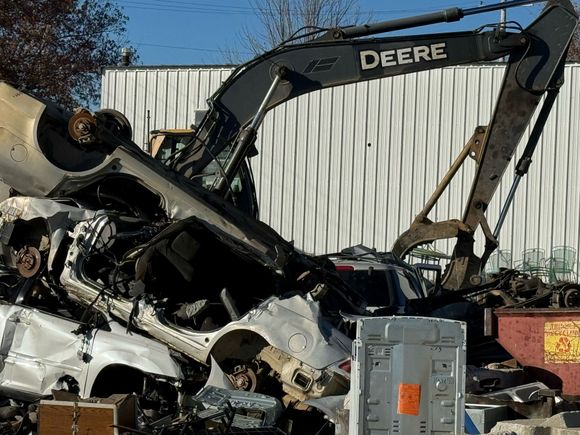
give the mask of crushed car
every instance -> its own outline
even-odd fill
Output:
[[[278,420],[276,424],[292,434],[333,432],[327,418],[335,422],[349,389],[352,344],[349,323],[385,301],[369,304],[362,293],[341,277],[331,259],[306,256],[266,225],[236,207],[236,193],[230,184],[253,149],[258,129],[269,109],[299,95],[328,87],[473,62],[499,59],[509,55],[504,82],[489,127],[479,127],[410,229],[397,240],[392,251],[402,257],[418,245],[445,238],[458,239],[452,259],[441,284],[448,292],[417,298],[425,289],[399,289],[406,295],[394,305],[406,304],[405,310],[455,319],[469,318],[483,329],[483,322],[470,312],[484,313],[481,294],[490,294],[497,282],[481,284],[479,274],[497,243],[497,234],[492,234],[484,213],[538,105],[547,94],[523,157],[530,160],[563,78],[563,58],[579,21],[569,0],[551,1],[528,29],[500,24],[466,32],[381,38],[372,35],[446,21],[522,4],[518,1],[468,9],[453,8],[438,13],[370,25],[314,30],[318,37],[306,42],[289,41],[236,69],[209,102],[210,108],[189,143],[164,161],[155,160],[131,141],[131,126],[121,114],[112,110],[68,112],[0,82],[0,173],[15,195],[0,205],[0,283],[6,315],[0,348],[6,384],[12,379],[10,361],[22,352],[39,353],[17,367],[32,385],[12,385],[12,392],[42,395],[61,384],[84,396],[96,391],[89,364],[101,361],[107,350],[94,344],[108,327],[154,343],[169,369],[136,366],[130,356],[119,356],[115,363],[130,366],[146,381],[137,389],[143,403],[156,402],[149,427],[170,428],[164,433],[184,433],[217,418],[229,430],[244,403],[265,417],[260,422],[238,417],[240,427]],[[426,217],[463,161],[469,156],[477,160],[478,168],[463,219],[433,222]],[[64,357],[47,377],[25,373],[28,362],[55,361],[51,348]],[[480,225],[487,240],[483,256],[474,255],[474,236]],[[207,191],[198,178],[211,163],[218,168]],[[479,388],[488,391],[485,374],[477,373]],[[447,373],[451,364],[423,363]],[[34,317],[46,311],[52,317],[36,325]],[[60,315],[71,320],[71,331],[57,320]],[[577,297],[562,288],[564,304]],[[484,358],[500,361],[485,348]],[[384,346],[380,355],[389,356],[392,348]],[[397,62],[387,62],[389,53],[396,53]],[[478,330],[470,327],[473,345]],[[248,395],[228,393],[232,387]],[[85,346],[92,336],[94,348]],[[154,361],[149,354],[138,359]]]
[[[133,354],[140,355],[136,348],[164,349],[167,362],[157,370],[143,366],[143,373],[161,374],[170,379],[180,397],[191,395],[207,378],[213,357],[237,389],[270,394],[291,408],[301,408],[301,402],[348,392],[351,342],[337,321],[339,312],[364,313],[364,301],[338,275],[330,263],[301,254],[274,231],[140,151],[126,136],[122,119],[107,111],[94,115],[82,111],[72,116],[4,84],[0,84],[0,109],[4,115],[1,146],[10,145],[11,158],[3,170],[4,180],[18,193],[0,204],[0,231],[2,255],[1,285],[5,292],[6,316],[2,351],[14,354],[20,350],[10,327],[16,324],[16,335],[28,321],[20,305],[25,302],[32,305],[30,321],[47,311],[51,319],[27,329],[31,337],[46,329],[46,349],[31,347],[26,350],[38,358],[61,359],[48,351],[66,345],[61,365],[51,376],[35,374],[37,385],[13,389],[45,396],[64,377],[82,385],[80,395],[89,396],[96,373],[85,380],[88,365],[101,365],[98,342],[106,337],[103,328],[131,332],[124,340],[134,340]],[[116,359],[137,370],[140,366],[119,354]],[[73,140],[69,131],[84,132],[79,141]],[[4,372],[2,376],[15,382],[17,373]],[[58,324],[58,316],[70,318],[66,326]]]

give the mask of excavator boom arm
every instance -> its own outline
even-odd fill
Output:
[[[173,167],[187,176],[196,173],[228,146],[233,146],[240,131],[254,119],[277,74],[283,71],[283,78],[265,107],[266,111],[289,100],[304,94],[325,88],[466,63],[495,60],[525,46],[519,33],[489,31],[478,33],[466,32],[391,38],[380,38],[333,41],[318,41],[285,47],[272,51],[237,69],[209,101],[210,110],[200,124],[196,140],[174,163]]]
[[[467,11],[456,8],[411,19],[334,30],[311,42],[293,45],[283,45],[239,67],[209,101],[210,109],[200,125],[196,138],[172,162],[172,167],[188,177],[198,173],[221,152],[229,148],[231,152],[214,190],[226,195],[228,183],[252,148],[258,128],[268,110],[293,98],[319,89],[461,64],[492,60],[509,56],[503,82],[493,115],[478,154],[478,167],[462,220],[432,223],[424,215],[395,243],[393,251],[402,256],[415,246],[426,241],[452,237],[458,238],[453,261],[443,281],[450,288],[466,287],[472,275],[478,274],[488,255],[498,245],[485,218],[485,212],[514,153],[544,94],[561,86],[563,82],[563,64],[578,21],[574,8],[569,0],[555,0],[549,2],[536,20],[521,32],[507,32],[503,26],[496,26],[493,30],[398,37],[359,38],[364,35],[438,22],[459,20]],[[483,229],[487,240],[485,254],[480,259],[473,254],[473,234],[480,225]],[[536,1],[515,0],[513,4],[532,3]],[[474,7],[468,14],[478,13]],[[480,8],[486,10],[497,5]]]

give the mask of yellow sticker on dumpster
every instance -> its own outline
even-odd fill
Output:
[[[544,359],[545,363],[580,363],[580,322],[566,321],[560,322],[546,322],[544,328]]]

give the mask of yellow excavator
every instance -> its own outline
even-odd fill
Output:
[[[185,129],[165,129],[153,130],[150,132],[148,144],[148,151],[150,155],[159,160],[166,160],[172,155],[186,146],[191,140],[196,130],[195,128],[189,128]]]

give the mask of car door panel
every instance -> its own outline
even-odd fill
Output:
[[[13,306],[9,316],[5,317],[0,353],[4,352],[6,356],[2,355],[4,367],[0,373],[0,385],[3,389],[14,390],[40,395],[49,394],[63,376],[68,375],[76,379],[81,376],[85,364],[82,360],[82,353],[85,337],[81,335],[76,335],[71,332],[78,327],[78,323],[30,308],[19,306]]]

